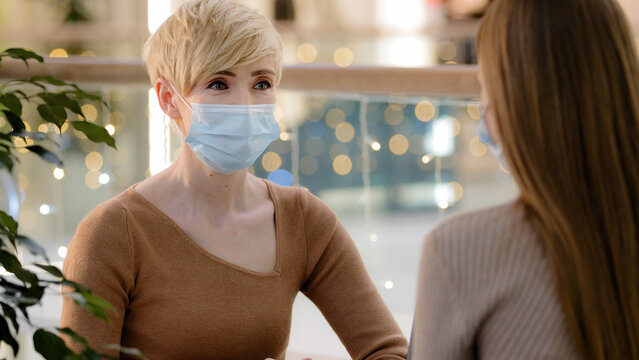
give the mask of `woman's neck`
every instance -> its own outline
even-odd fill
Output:
[[[227,175],[218,173],[213,171],[200,161],[187,145],[183,145],[182,152],[173,164],[163,172],[159,174],[158,179],[162,184],[156,188],[166,189],[166,196],[175,196],[177,201],[184,204],[183,209],[189,213],[206,213],[221,216],[234,212],[242,212],[248,209],[256,192],[254,177],[250,176],[246,170],[241,170]]]

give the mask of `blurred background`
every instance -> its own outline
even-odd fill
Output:
[[[283,132],[249,171],[284,186],[295,185],[306,187],[329,204],[343,221],[361,252],[372,278],[407,337],[411,329],[421,239],[439,220],[452,214],[509,201],[517,197],[517,189],[507,171],[499,166],[475,134],[479,117],[477,84],[467,85],[468,91],[443,95],[427,91],[386,91],[386,76],[375,82],[376,71],[391,68],[411,69],[443,66],[451,70],[449,77],[436,77],[440,87],[460,81],[455,72],[477,62],[474,38],[487,0],[243,0],[274,20],[284,39],[284,65],[289,68],[300,68],[295,73],[284,71],[284,82],[295,83],[295,78],[287,79],[287,74],[299,74],[316,65],[339,70],[369,69],[371,76],[361,92],[336,91],[332,88],[284,86],[279,91],[276,115]],[[23,154],[14,179],[4,177],[6,202],[14,205],[22,232],[42,243],[60,266],[78,223],[92,208],[167,166],[179,153],[179,140],[160,111],[149,84],[141,82],[115,83],[105,76],[103,83],[87,83],[82,86],[105,97],[112,104],[112,112],[89,103],[82,107],[89,120],[107,127],[117,141],[118,151],[70,135],[71,129],[64,129],[60,141],[64,170],[42,163],[35,155]],[[82,57],[106,64],[116,60],[138,63],[143,42],[182,0],[0,0],[0,44],[3,48],[25,47],[52,58]],[[295,304],[290,344],[291,358],[348,358],[346,351],[313,304],[300,294]],[[41,325],[57,326],[61,298],[51,293],[44,307],[34,316]],[[639,0],[620,0],[630,19],[639,45]],[[41,131],[53,131],[49,126],[34,121],[30,126]],[[38,358],[24,349],[19,358]],[[406,88],[419,89],[418,76]],[[349,88],[361,86],[355,81]],[[424,89],[434,84],[423,83]]]

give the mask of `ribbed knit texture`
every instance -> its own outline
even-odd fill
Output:
[[[418,291],[411,347],[411,359],[423,359],[578,359],[555,291],[551,272],[538,241],[538,234],[525,219],[523,206],[518,203],[511,203],[502,206],[452,217],[435,228],[424,240],[418,280]]]
[[[97,207],[82,221],[70,246],[63,268],[66,276],[88,287],[114,304],[114,310],[108,313],[111,325],[97,319],[64,297],[61,327],[70,327],[86,337],[94,345],[109,343],[138,348],[150,359],[284,359],[289,336],[293,303],[300,290],[317,305],[354,359],[401,359],[406,357],[407,342],[369,277],[353,241],[330,208],[306,190],[283,187],[266,182],[275,210],[277,257],[275,269],[267,274],[249,271],[219,259],[199,246],[167,216],[131,188],[113,199]],[[131,358],[125,354],[120,354],[121,358]]]

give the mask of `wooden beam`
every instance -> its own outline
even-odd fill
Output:
[[[404,68],[364,67],[354,66],[343,68],[334,65],[312,64],[304,65],[284,66],[280,88],[288,90],[375,94],[388,94],[395,93],[419,95],[457,97],[476,97],[479,93],[479,86],[476,76],[477,66],[450,65],[427,68]],[[64,80],[80,83],[97,83],[143,85],[150,85],[144,65],[140,59],[124,59],[93,57],[71,57],[67,58],[47,58],[43,64],[29,61],[30,67],[25,67],[23,62],[14,60],[4,60],[0,69],[0,78],[6,79],[23,78],[35,75],[51,75]]]

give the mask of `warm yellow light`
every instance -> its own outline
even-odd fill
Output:
[[[87,51],[84,51],[79,55],[84,56],[96,56],[96,53],[90,50],[85,50]]]
[[[105,127],[105,128],[110,135],[114,135],[116,130],[115,126],[112,124],[107,124]]]
[[[88,169],[95,172],[99,171],[102,168],[103,164],[103,158],[101,154],[97,152],[91,152],[86,156],[85,160],[85,164]]]
[[[432,120],[435,115],[435,109],[432,103],[424,100],[425,101],[421,101],[416,105],[415,110],[415,114],[418,119],[423,122],[427,122],[431,120]]]
[[[300,62],[305,63],[311,63],[317,59],[318,53],[317,49],[314,45],[307,43],[300,45],[297,49],[297,57]]]
[[[481,157],[485,155],[487,153],[488,149],[486,145],[481,142],[477,136],[474,136],[469,142],[468,149],[472,156],[477,157]]]
[[[68,54],[66,50],[61,48],[56,48],[50,52],[49,57],[65,58],[68,57]]]
[[[467,111],[471,119],[476,120],[480,120],[480,109],[479,104],[469,104],[467,107]]]
[[[350,123],[345,122],[341,122],[336,128],[335,131],[335,135],[339,142],[346,143],[350,142],[353,139],[355,131],[353,127]]]
[[[351,172],[352,168],[352,161],[348,155],[338,155],[333,161],[333,168],[335,172],[336,173],[343,176],[349,174]]]
[[[373,151],[379,151],[381,149],[381,145],[378,141],[374,141],[371,143],[371,147]]]
[[[263,155],[262,160],[262,165],[264,169],[268,172],[272,172],[280,168],[282,164],[282,161],[281,156],[274,152],[268,152]]]
[[[428,164],[432,160],[431,156],[427,155],[423,155],[425,156],[422,156],[421,161],[423,164]]]
[[[40,124],[38,127],[38,131],[44,133],[48,132],[49,128],[50,127],[46,124]]]
[[[91,122],[95,122],[97,118],[98,112],[96,107],[92,104],[86,104],[81,107],[82,111],[85,116],[87,121]]]
[[[300,170],[303,174],[307,175],[311,175],[315,173],[317,171],[318,167],[318,163],[316,159],[314,157],[310,156],[304,156],[300,161]]]
[[[61,130],[62,134],[63,133],[67,131],[69,127],[69,123],[65,122],[62,126],[60,130]]]
[[[409,147],[409,142],[407,138],[403,135],[401,134],[397,134],[392,136],[389,142],[389,147],[391,152],[396,155],[402,155],[406,153]]]
[[[85,184],[91,189],[98,189],[101,185],[99,181],[99,179],[100,173],[96,171],[89,171],[85,176]]]
[[[460,134],[461,130],[461,124],[459,120],[456,118],[452,117],[450,118],[453,124],[453,136],[457,136]]]
[[[59,180],[63,179],[65,175],[65,171],[63,169],[59,168],[56,167],[53,171],[53,175],[55,179]]]
[[[326,122],[328,126],[332,128],[336,128],[340,123],[344,122],[346,117],[344,113],[341,109],[335,108],[333,108],[326,113]]]
[[[291,140],[290,139],[290,135],[286,132],[282,132],[280,135],[280,140],[285,141]]]
[[[336,50],[333,55],[333,59],[336,65],[340,66],[341,67],[347,67],[351,65],[354,61],[354,55],[352,51],[348,48],[344,47],[341,47]]]
[[[384,114],[384,118],[387,124],[394,126],[398,125],[402,122],[404,118],[402,110],[397,110],[392,107],[393,106],[388,106],[385,111]]]
[[[449,205],[448,201],[443,200],[438,203],[438,207],[443,210],[447,209],[449,206]]]
[[[460,183],[456,182],[452,182],[448,184],[453,188],[453,189],[455,197],[455,202],[459,202],[462,199],[464,192],[463,186]]]
[[[28,151],[25,147],[29,145],[21,138],[16,137],[15,139],[14,137],[14,144],[16,148],[17,151],[21,153],[27,153]]]

